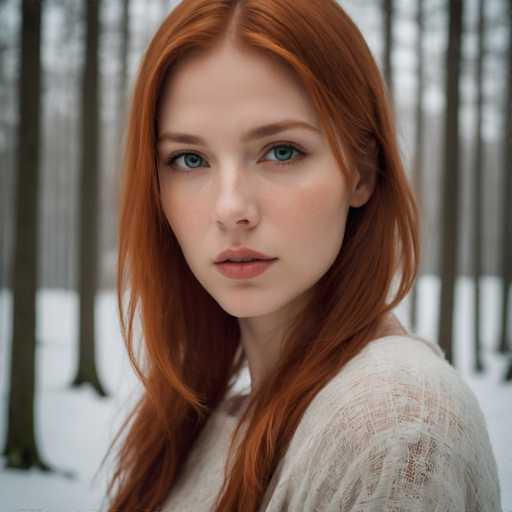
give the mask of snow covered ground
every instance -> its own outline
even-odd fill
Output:
[[[95,475],[108,446],[140,389],[127,358],[118,328],[117,307],[114,293],[99,294],[97,302],[97,358],[99,375],[110,396],[101,399],[88,387],[72,390],[69,386],[76,370],[78,301],[74,293],[46,289],[39,292],[37,306],[37,392],[35,404],[36,434],[40,452],[45,461],[62,472],[73,472],[72,476],[49,474],[34,470],[27,472],[4,469],[4,459],[0,458],[2,465],[0,472],[0,509],[4,512],[97,512],[104,511],[107,478],[112,468],[108,465]],[[485,415],[498,466],[504,512],[512,512],[512,450],[510,446],[510,434],[512,430],[512,383],[502,383],[508,360],[493,351],[499,325],[500,297],[499,283],[494,277],[482,280],[483,294],[483,361],[487,372],[482,376],[472,372],[471,328],[473,287],[468,279],[460,279],[457,286],[455,337],[455,366],[474,392]],[[3,449],[6,433],[11,305],[11,296],[5,290],[0,292],[0,439]],[[421,313],[417,334],[437,341],[436,335],[439,280],[428,276],[420,279]],[[396,310],[397,317],[407,326],[407,299]],[[246,388],[249,382],[246,373],[237,387]]]

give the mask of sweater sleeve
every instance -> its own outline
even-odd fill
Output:
[[[475,396],[453,367],[443,362],[436,371],[415,374],[400,368],[364,378],[352,384],[349,400],[333,415],[320,436],[300,484],[300,500],[289,510],[305,510],[315,512],[435,512],[502,512],[496,465],[484,419]]]

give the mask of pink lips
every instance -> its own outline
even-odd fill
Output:
[[[267,260],[271,260],[275,258],[254,250],[246,247],[233,247],[223,251],[219,254],[217,256],[214,263],[222,263],[228,260],[237,260],[250,259]]]
[[[250,262],[231,262],[217,263],[215,264],[218,270],[225,276],[232,279],[246,279],[253,278],[265,272],[277,259],[273,259],[271,260],[261,260]]]

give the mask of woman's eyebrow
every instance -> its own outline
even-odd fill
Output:
[[[291,128],[300,128],[307,129],[316,133],[320,133],[320,130],[316,127],[304,121],[296,120],[285,120],[278,122],[259,126],[250,130],[241,137],[241,142],[246,142],[251,140],[273,135]],[[165,140],[174,142],[183,143],[203,145],[206,146],[206,141],[202,138],[196,135],[173,132],[165,132],[158,137],[158,142],[161,142]]]

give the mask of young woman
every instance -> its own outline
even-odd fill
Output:
[[[145,392],[121,430],[130,423],[109,488],[110,511],[367,511],[500,511],[500,494],[496,466],[484,418],[475,397],[435,343],[407,333],[391,312],[413,286],[419,264],[418,211],[399,154],[392,112],[381,74],[359,30],[335,0],[184,0],[172,11],[152,39],[138,73],[128,125],[119,234],[118,299],[127,350],[143,384]],[[252,380],[249,393],[240,395],[232,391],[246,363]],[[143,362],[136,357],[133,321],[136,314],[141,321]],[[129,290],[128,310],[124,311],[123,294]]]

